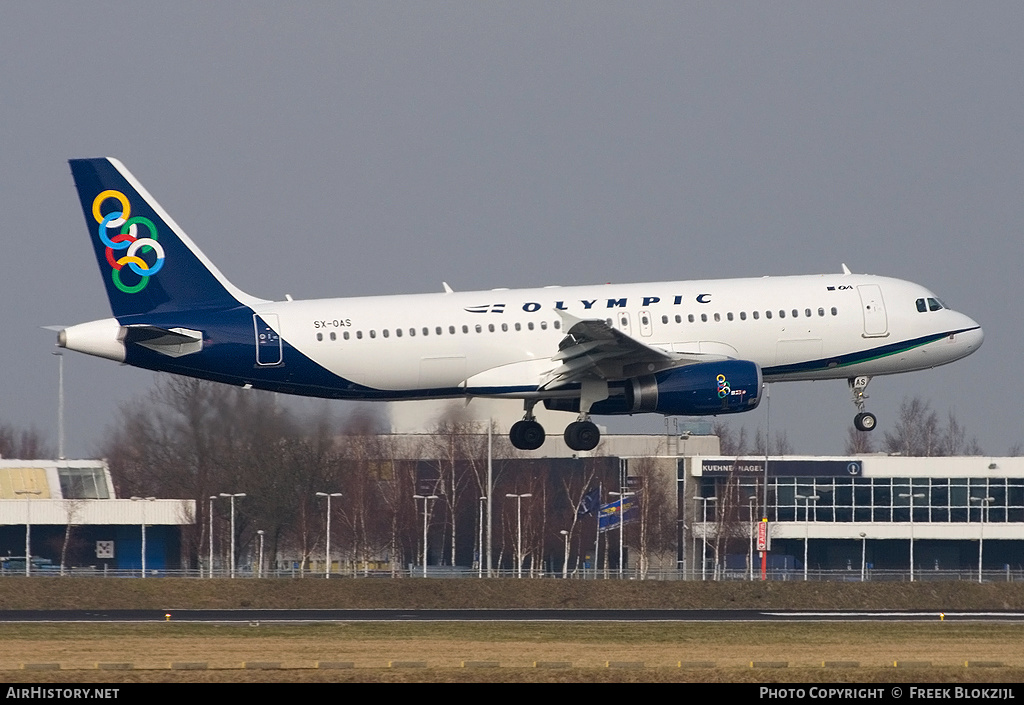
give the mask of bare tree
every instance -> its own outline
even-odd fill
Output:
[[[0,425],[0,457],[14,459],[35,459],[53,457],[53,451],[41,433],[34,428],[20,429],[6,423]]]
[[[864,432],[857,430],[854,426],[850,426],[848,430],[847,439],[845,447],[845,451],[847,455],[866,454],[875,452],[875,448],[872,434],[868,432]]]
[[[979,455],[983,452],[975,438],[968,439],[964,428],[959,422],[951,410],[948,415],[947,425],[942,427],[936,414],[931,408],[929,403],[919,397],[905,398],[901,403],[896,423],[891,431],[886,433],[884,439],[885,450],[890,453],[916,457],[925,457],[959,455]]]

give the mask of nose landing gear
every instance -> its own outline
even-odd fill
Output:
[[[854,425],[857,430],[863,432],[868,432],[874,429],[877,424],[877,420],[874,414],[865,411],[865,401],[868,397],[864,392],[871,379],[869,376],[859,376],[848,380],[849,385],[853,393],[853,401],[857,407],[858,411],[854,419]]]

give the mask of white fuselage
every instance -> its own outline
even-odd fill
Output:
[[[533,397],[541,380],[559,365],[552,359],[565,332],[560,310],[580,319],[600,319],[647,346],[671,352],[753,361],[762,368],[766,381],[828,379],[883,375],[934,367],[962,358],[979,347],[984,336],[979,325],[967,316],[945,308],[919,310],[919,301],[938,301],[922,286],[905,281],[868,275],[826,275],[483,291],[266,303],[252,307],[290,345],[327,370],[367,388],[396,392],[396,398],[416,398],[415,391],[457,388],[467,395]]]

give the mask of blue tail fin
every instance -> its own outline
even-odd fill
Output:
[[[118,318],[140,314],[198,309],[227,309],[259,301],[233,286],[207,258],[120,162],[112,158],[70,159],[70,165],[113,313]]]

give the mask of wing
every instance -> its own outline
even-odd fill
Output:
[[[648,345],[608,325],[603,319],[580,319],[563,311],[558,311],[567,333],[559,344],[559,350],[551,360],[562,363],[547,375],[538,389],[553,389],[588,378],[608,380],[624,379],[683,365],[726,358],[722,355],[696,352],[675,352]]]

